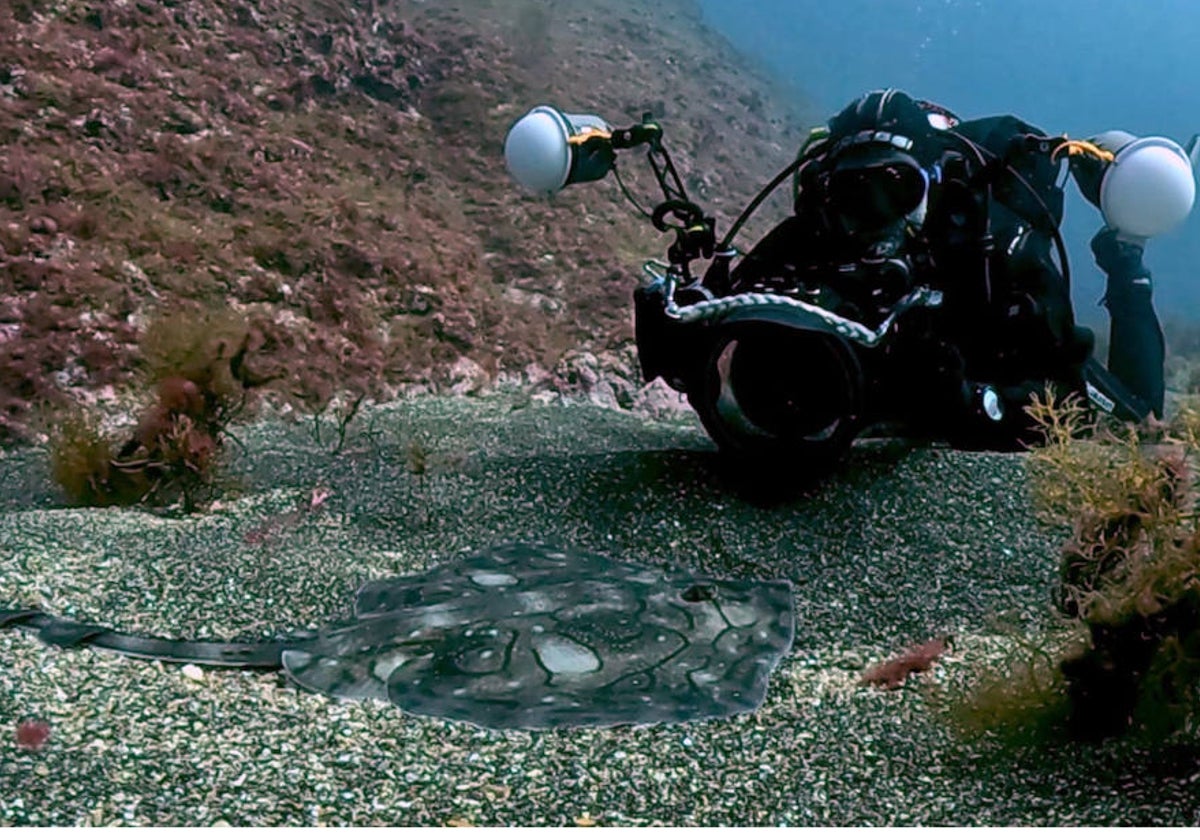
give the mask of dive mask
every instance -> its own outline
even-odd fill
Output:
[[[925,202],[929,181],[928,175],[913,157],[894,148],[860,148],[849,149],[839,157],[824,177],[824,199],[826,206],[844,234],[855,236],[885,229],[905,219],[917,221]]]

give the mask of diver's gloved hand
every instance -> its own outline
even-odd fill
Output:
[[[1091,239],[1091,248],[1097,264],[1112,280],[1129,280],[1150,276],[1143,262],[1144,246],[1145,240],[1138,240],[1119,235],[1118,230],[1105,226]]]
[[[1088,202],[1100,210],[1100,188],[1105,168],[1104,162],[1088,155],[1072,155],[1069,160],[1069,169],[1078,186],[1081,193]]]

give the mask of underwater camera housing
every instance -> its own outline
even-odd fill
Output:
[[[961,246],[953,254],[930,245],[932,222],[921,237],[906,234],[906,221],[927,210],[924,199],[916,208],[901,166],[907,155],[891,152],[880,168],[897,176],[893,205],[908,215],[882,227],[867,247],[850,255],[836,247],[797,248],[796,243],[817,243],[832,229],[829,196],[819,193],[744,254],[732,245],[740,230],[769,194],[790,178],[818,192],[821,181],[804,170],[814,157],[807,148],[756,195],[718,242],[714,219],[691,201],[663,143],[661,127],[647,114],[633,127],[617,130],[595,115],[568,114],[543,105],[516,121],[505,141],[505,158],[513,178],[530,192],[547,195],[575,183],[597,180],[613,170],[617,151],[643,145],[664,197],[647,216],[656,229],[675,235],[664,261],[648,260],[634,295],[635,338],[644,380],[660,378],[686,396],[719,449],[738,463],[775,467],[791,463],[818,470],[835,462],[856,438],[867,433],[935,438],[961,447],[1003,449],[1019,447],[1031,438],[1031,422],[1024,408],[1049,385],[1059,394],[1085,394],[1095,408],[1128,420],[1143,420],[1149,412],[1091,357],[1091,332],[1078,330],[1063,343],[1047,377],[1033,381],[1007,376],[988,361],[992,357],[1038,357],[1027,347],[997,348],[980,337],[991,327],[970,314],[983,309],[1016,319],[1005,334],[1017,336],[1046,316],[1036,301],[995,299],[993,285],[1003,286],[1003,258],[993,241],[987,201],[975,202],[978,181],[966,162],[983,159],[986,150],[972,149],[939,170],[941,196],[962,192],[962,227],[938,233]],[[1046,216],[1021,229],[1055,243],[1064,276],[1069,270],[1056,216],[1040,197],[1020,204]],[[1048,156],[1062,138],[1020,137],[1021,143]],[[937,266],[944,277],[982,276],[981,284],[937,282]],[[1131,189],[1114,181],[1108,192],[1126,197]],[[861,184],[843,181],[842,193],[858,194]],[[693,274],[692,262],[707,260],[703,275]],[[1125,164],[1122,179],[1136,169]]]

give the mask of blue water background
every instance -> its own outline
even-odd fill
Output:
[[[849,0],[699,0],[708,22],[740,48],[810,98],[821,114],[830,115],[865,91],[894,86],[947,106],[965,118],[1011,112],[1049,132],[1084,138],[1114,128],[1142,135],[1166,135],[1184,145],[1200,128],[1200,6],[1198,0],[1129,0],[1124,3],[1083,0]],[[1163,320],[1200,321],[1200,208],[1181,228],[1150,243],[1145,260],[1155,276],[1157,306]],[[1080,321],[1106,326],[1108,316],[1096,303],[1103,293],[1103,278],[1091,259],[1088,241],[1102,223],[1099,213],[1070,184],[1064,230],[1073,269],[1073,292]]]

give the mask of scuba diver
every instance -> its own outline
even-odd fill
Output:
[[[795,212],[759,243],[731,275],[733,288],[750,288],[779,281],[800,262],[850,265],[857,261],[881,262],[910,253],[923,280],[945,293],[941,331],[958,351],[946,375],[993,383],[1021,403],[1020,392],[1039,393],[1050,383],[1083,393],[1082,368],[1093,348],[1092,332],[1075,324],[1068,279],[1052,255],[1063,212],[1063,190],[1056,177],[1065,154],[1086,198],[1099,209],[1103,165],[1113,160],[1113,148],[1137,139],[1114,131],[1095,142],[1063,141],[1046,155],[1045,132],[1011,115],[964,121],[941,106],[915,99],[896,89],[864,94],[809,137],[796,176]],[[1090,243],[1097,263],[1108,277],[1105,304],[1110,313],[1109,372],[1149,411],[1161,418],[1164,398],[1164,341],[1151,298],[1151,276],[1142,261],[1144,239],[1104,225]]]
[[[650,114],[628,129],[614,129],[599,117],[539,106],[514,123],[505,141],[505,161],[516,182],[543,196],[614,173],[628,200],[661,231],[675,233],[666,259],[643,264],[646,279],[634,293],[635,337],[644,380],[660,378],[687,398],[721,451],[746,464],[829,466],[862,434],[932,438],[965,448],[1020,449],[1041,436],[1027,408],[1048,392],[1060,399],[1077,396],[1099,411],[1133,423],[1164,415],[1164,343],[1143,258],[1145,241],[1181,224],[1193,207],[1198,137],[1186,151],[1170,139],[1109,132],[1084,141],[1047,133],[1011,114],[965,121],[947,109],[892,89],[866,93],[812,133],[795,160],[766,185],[718,240],[715,220],[690,200]],[[1100,210],[1105,224],[1090,242],[1096,263],[1107,274],[1106,306],[1110,313],[1109,368],[1093,358],[1094,335],[1074,321],[1067,251],[1060,232],[1064,201],[1063,162],[1087,199]],[[621,181],[616,152],[644,145],[664,199],[645,211]],[[733,244],[747,219],[790,177],[793,185],[792,212],[745,253]],[[690,267],[697,260],[709,261],[701,275]]]

